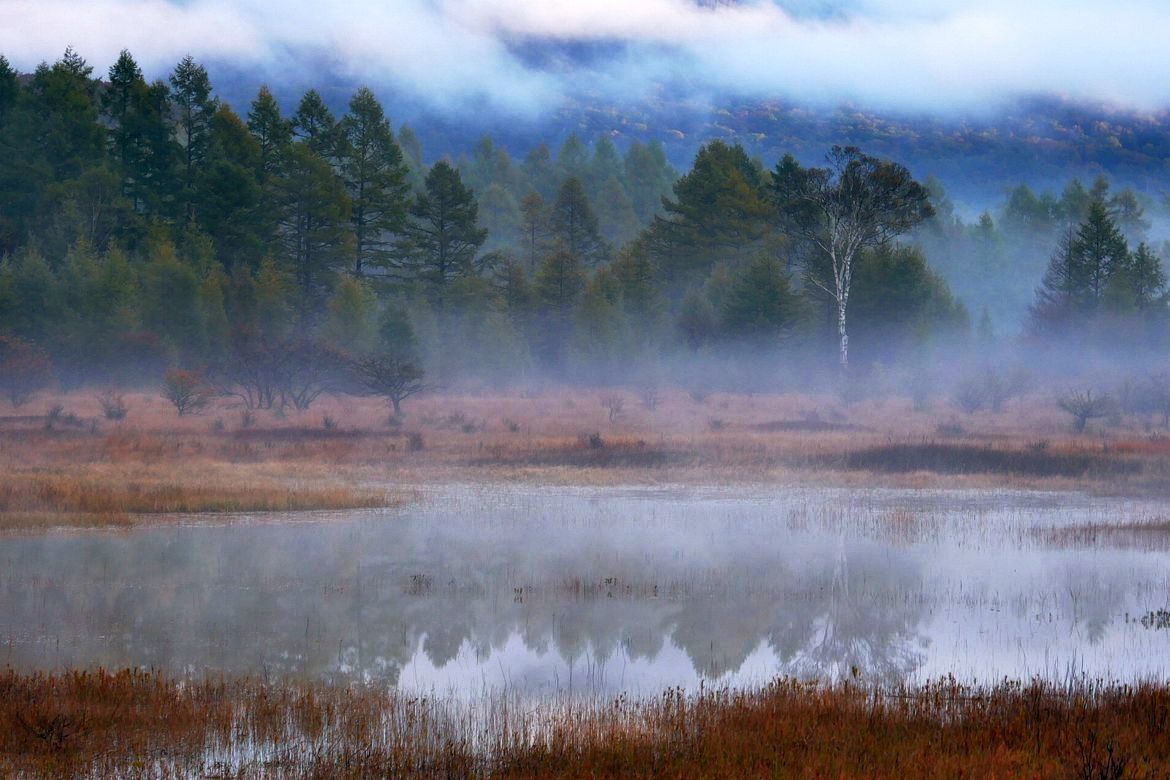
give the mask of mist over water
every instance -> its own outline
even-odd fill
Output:
[[[499,689],[529,695],[651,693],[673,686],[749,685],[785,675],[826,680],[855,676],[874,683],[915,682],[950,674],[975,682],[1030,678],[1135,680],[1165,678],[1167,631],[1155,620],[1170,591],[1170,549],[1164,544],[1118,536],[1081,547],[1064,532],[1106,516],[1139,523],[1166,512],[1164,503],[1056,493],[787,488],[685,489],[478,487],[428,488],[424,501],[400,510],[341,512],[290,522],[290,518],[243,519],[231,525],[197,523],[116,533],[66,532],[6,540],[0,555],[0,662],[20,670],[57,670],[98,666],[155,668],[178,675],[251,674],[278,678],[374,681],[412,690],[469,697]]]

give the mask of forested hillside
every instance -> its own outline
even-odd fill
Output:
[[[845,361],[846,306],[855,372],[892,360],[915,362],[933,353],[1054,334],[1093,340],[1135,338],[1148,345],[1164,338],[1165,282],[1157,249],[1148,247],[1148,199],[1100,180],[1047,194],[1018,186],[1001,206],[970,223],[956,215],[939,180],[914,181],[903,166],[851,149],[833,150],[828,168],[805,167],[804,154],[761,157],[739,144],[713,140],[701,146],[684,172],[673,168],[661,143],[572,134],[555,146],[536,144],[517,157],[485,135],[468,154],[424,147],[407,121],[393,124],[373,91],[358,88],[338,115],[315,90],[282,107],[267,87],[237,108],[218,98],[206,68],[186,57],[166,79],[148,83],[129,52],[102,73],[73,51],[24,78],[0,59],[0,330],[8,363],[24,365],[22,387],[55,377],[62,382],[156,382],[164,376],[243,395],[250,404],[307,403],[330,384],[351,383],[397,396],[426,384],[510,383],[541,378],[654,383],[677,358],[704,358],[708,382],[772,382],[797,360],[807,376]],[[841,241],[834,209],[854,184],[886,200]]]

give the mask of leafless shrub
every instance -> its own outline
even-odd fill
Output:
[[[1079,433],[1084,431],[1088,422],[1092,419],[1097,419],[1109,416],[1115,408],[1115,402],[1111,396],[1088,389],[1069,389],[1057,398],[1057,405],[1074,418],[1074,430]]]
[[[1025,385],[1022,380],[1004,376],[994,371],[989,370],[962,379],[955,388],[953,397],[956,405],[966,413],[971,414],[986,408],[996,412],[1001,411],[1008,401],[1019,395]]]
[[[128,407],[124,400],[124,396],[112,390],[108,390],[98,394],[97,399],[102,409],[103,415],[106,420],[115,421],[120,421],[126,418],[128,411]]]
[[[601,406],[608,410],[608,418],[611,425],[615,424],[624,416],[624,400],[620,395],[612,394],[603,397],[601,400]]]

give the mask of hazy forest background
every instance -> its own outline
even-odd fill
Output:
[[[790,183],[818,174],[791,156],[763,160],[735,142],[711,141],[700,147],[687,170],[675,169],[661,143],[576,135],[514,156],[486,135],[469,151],[425,148],[408,123],[395,125],[373,92],[362,88],[336,113],[312,90],[294,106],[281,106],[267,87],[237,111],[217,97],[207,70],[188,56],[165,79],[149,82],[128,52],[102,73],[73,51],[24,75],[0,58],[0,359],[6,395],[17,403],[42,386],[186,384],[238,394],[251,406],[308,406],[322,391],[370,389],[404,397],[424,387],[502,387],[551,381],[651,385],[671,381],[697,389],[781,389],[837,382],[839,326],[831,260],[792,220]],[[1107,356],[1138,360],[1165,348],[1169,331],[1163,237],[1155,227],[1167,214],[1159,193],[1112,187],[1105,177],[1038,192],[1021,183],[975,216],[964,216],[928,169],[918,181],[929,202],[895,237],[862,248],[849,287],[850,375],[868,386],[920,392],[960,365],[1074,372]]]

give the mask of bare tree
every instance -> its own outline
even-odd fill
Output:
[[[1114,408],[1114,401],[1108,394],[1096,393],[1090,389],[1082,390],[1070,389],[1057,398],[1057,403],[1060,408],[1074,417],[1074,429],[1079,433],[1084,431],[1089,420],[1110,416]]]
[[[812,273],[809,280],[835,301],[840,349],[839,359],[842,371],[848,368],[847,310],[855,262],[861,250],[877,247],[908,231],[934,214],[926,188],[916,182],[904,166],[865,155],[858,148],[834,146],[827,156],[827,167],[803,169],[790,154],[779,163],[774,174],[772,187],[785,232],[808,242],[827,259],[832,279],[826,279]]]
[[[401,417],[401,403],[407,398],[422,392],[427,388],[422,381],[425,372],[413,362],[394,355],[374,355],[358,359],[353,364],[354,371],[359,381],[369,393],[384,397],[391,403],[395,417]]]

